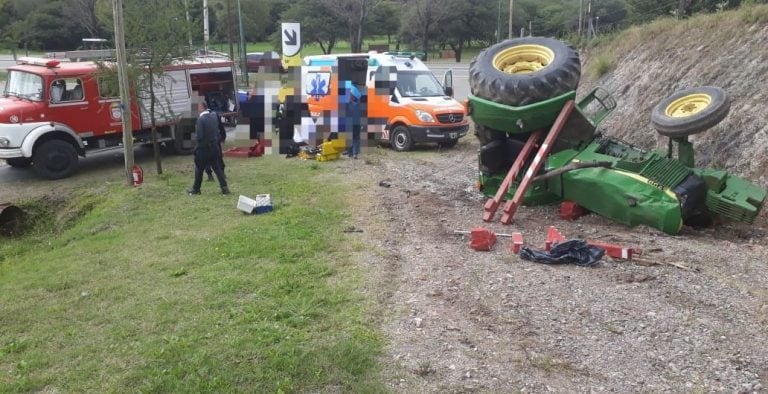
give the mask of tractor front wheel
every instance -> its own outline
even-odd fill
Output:
[[[683,137],[704,131],[718,124],[729,114],[730,102],[725,91],[720,87],[706,86],[686,89],[678,92],[666,98],[654,107],[651,117],[652,124],[659,134],[672,138]]]

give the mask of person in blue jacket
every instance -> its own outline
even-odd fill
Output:
[[[360,136],[362,124],[361,114],[362,112],[361,103],[362,99],[362,95],[361,91],[356,84],[351,81],[345,81],[345,124],[347,131],[351,125],[352,137],[352,146],[349,152],[349,156],[357,159],[360,152]]]

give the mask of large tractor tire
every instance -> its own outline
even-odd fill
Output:
[[[580,63],[578,54],[574,48],[556,39],[540,37],[528,37],[507,40],[492,46],[483,51],[471,62],[469,70],[469,81],[472,94],[485,99],[511,106],[523,106],[555,97],[577,89],[580,77]]]
[[[666,98],[654,107],[651,116],[651,122],[659,134],[672,138],[683,137],[704,131],[718,124],[728,115],[730,108],[730,102],[725,91],[718,87],[704,86],[682,90]]]

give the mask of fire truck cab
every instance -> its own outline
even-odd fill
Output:
[[[119,148],[122,143],[122,111],[116,79],[106,75],[95,61],[73,62],[42,58],[20,58],[17,65],[8,68],[7,84],[0,100],[0,157],[13,167],[33,167],[38,174],[49,179],[58,179],[70,176],[77,171],[79,157],[97,151]],[[153,111],[159,141],[169,150],[179,153],[190,153],[194,145],[192,139],[197,112],[193,106],[203,100],[221,112],[233,111],[235,86],[231,62],[181,62],[166,68],[154,85],[155,107],[151,112],[150,98],[145,93],[138,99],[132,96],[130,104],[134,139],[138,144],[151,142],[150,131]]]

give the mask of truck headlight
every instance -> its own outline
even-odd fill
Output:
[[[420,110],[416,110],[415,112],[417,117],[421,122],[428,123],[433,123],[434,119],[430,113]]]
[[[0,147],[8,147],[10,144],[10,140],[6,138],[2,137],[0,137]]]

